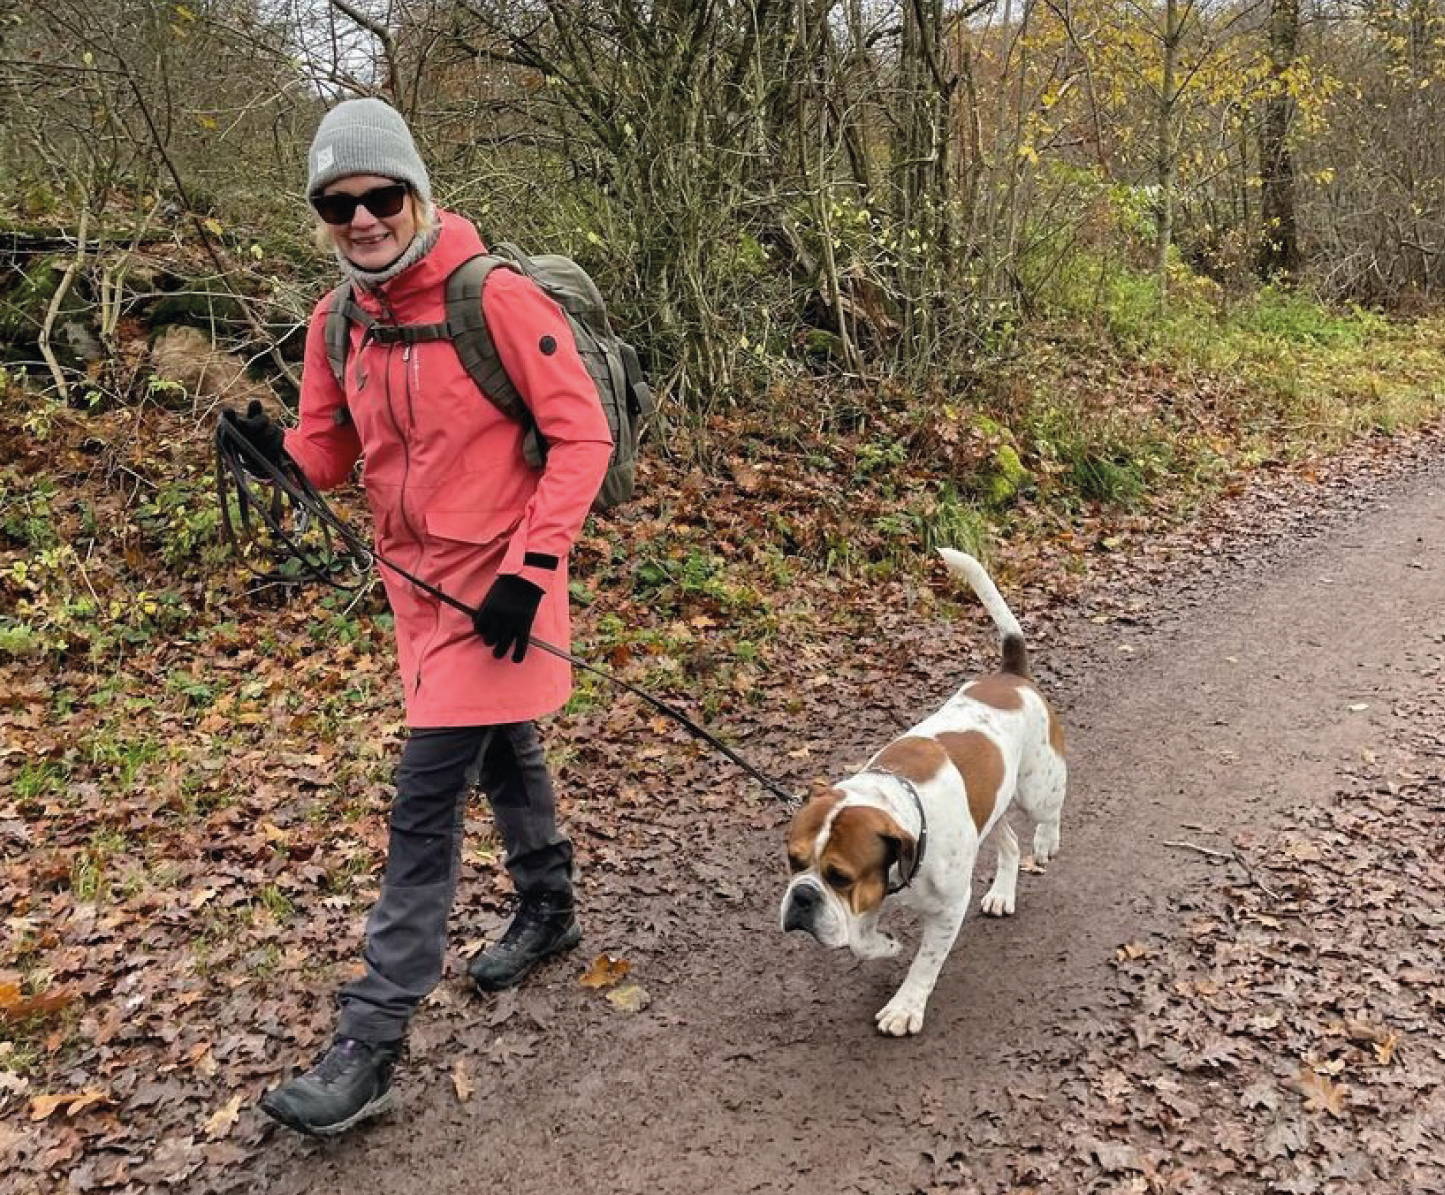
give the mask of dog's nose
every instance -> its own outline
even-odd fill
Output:
[[[784,916],[783,927],[786,932],[798,929],[809,930],[816,911],[821,901],[821,892],[812,884],[804,883],[795,888],[789,899],[788,905]]]

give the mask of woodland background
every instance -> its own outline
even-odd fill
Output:
[[[1066,603],[1105,557],[1146,549],[1152,534],[1273,471],[1309,478],[1324,458],[1371,437],[1385,445],[1439,420],[1445,329],[1437,308],[1445,234],[1445,8],[1435,0],[1308,3],[1303,0],[828,0],[371,3],[367,0],[0,0],[0,908],[0,1138],[8,1171],[60,1189],[141,1186],[240,1166],[260,1132],[239,1110],[328,1031],[325,995],[348,964],[375,881],[400,718],[385,608],[374,585],[349,595],[250,578],[223,549],[209,468],[210,431],[220,405],[256,398],[292,411],[305,319],[335,267],[316,247],[302,191],[305,147],[326,104],[349,95],[382,94],[411,120],[441,203],[474,219],[486,239],[572,254],[593,272],[662,399],[633,505],[587,526],[574,565],[579,650],[746,738],[751,728],[829,716],[790,676],[839,642],[866,640],[901,610],[926,618],[955,609],[929,555],[945,542],[987,553],[1002,584]],[[624,873],[647,820],[629,815],[681,735],[584,679],[549,740],[585,866]],[[507,892],[482,823],[462,915],[496,913]],[[614,744],[641,736],[660,745],[624,760]],[[809,764],[777,762],[799,784]]]

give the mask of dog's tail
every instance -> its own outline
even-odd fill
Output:
[[[1028,655],[1021,626],[1009,608],[982,564],[971,555],[948,548],[940,548],[939,551],[951,573],[966,582],[981,600],[1002,636],[1003,672],[1022,677],[1029,676]]]

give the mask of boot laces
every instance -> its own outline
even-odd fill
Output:
[[[562,910],[557,909],[546,897],[523,897],[512,920],[499,945],[511,945],[535,927],[542,925]]]
[[[366,1050],[366,1045],[357,1039],[341,1038],[331,1048],[312,1073],[316,1080],[324,1084],[330,1084],[338,1079],[360,1060]]]

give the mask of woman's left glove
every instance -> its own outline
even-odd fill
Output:
[[[497,577],[473,618],[474,630],[493,650],[494,657],[500,659],[512,648],[514,662],[522,662],[528,648],[530,632],[544,589],[519,576],[505,573]]]
[[[225,408],[221,414],[259,456],[274,468],[280,469],[285,459],[284,434],[283,428],[266,414],[259,400],[252,399],[244,415],[240,415],[232,408]],[[254,476],[265,476],[248,455],[243,454],[241,460],[246,470]]]

